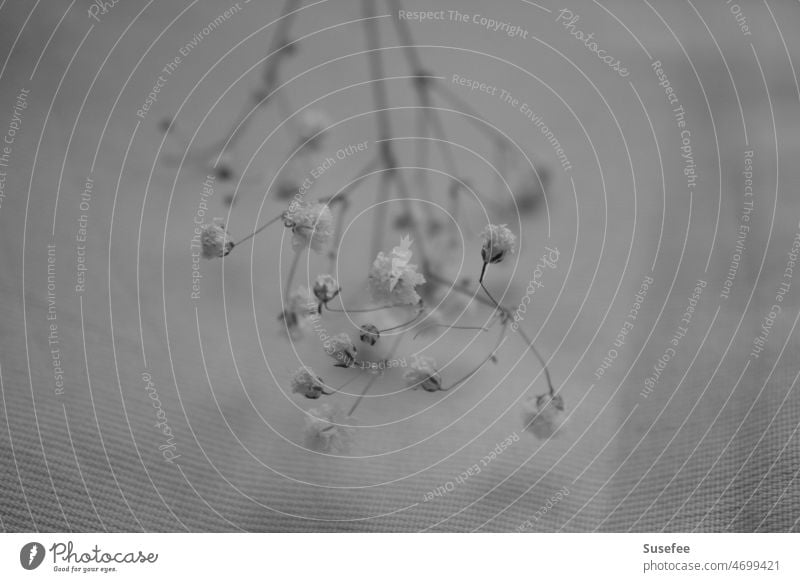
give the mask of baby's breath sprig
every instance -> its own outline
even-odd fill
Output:
[[[208,145],[192,147],[183,154],[188,161],[200,161],[209,168],[208,160],[212,159],[216,152],[230,151],[244,134],[246,127],[254,121],[253,104],[262,106],[272,100],[280,81],[280,71],[282,63],[295,52],[296,41],[290,41],[289,34],[294,17],[302,8],[300,0],[285,0],[280,17],[276,20],[276,28],[267,57],[263,77],[263,85],[253,93],[253,101],[245,102],[228,131],[223,133],[219,139]],[[170,156],[165,156],[164,161],[172,164],[176,159]]]

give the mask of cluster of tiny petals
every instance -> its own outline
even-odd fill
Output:
[[[516,251],[516,241],[517,237],[508,229],[506,225],[499,225],[489,224],[484,229],[481,234],[483,241],[481,252],[484,263],[498,263],[502,261],[506,255],[513,255]]]
[[[292,246],[295,251],[299,251],[308,247],[318,253],[322,251],[325,244],[329,242],[333,235],[333,216],[327,205],[320,203],[293,202],[284,215],[286,227],[293,229]]]
[[[328,274],[323,274],[316,278],[313,290],[315,297],[322,303],[327,303],[336,297],[341,290],[335,278]]]
[[[418,356],[410,365],[410,369],[405,372],[403,376],[408,387],[414,388],[421,387],[426,391],[433,392],[443,390],[440,374],[436,368],[436,362],[434,358],[427,356]]]
[[[209,224],[203,225],[201,235],[202,257],[208,259],[226,257],[231,251],[234,245],[227,233],[223,223],[215,221]]]
[[[317,452],[338,454],[347,453],[351,448],[354,435],[354,428],[350,425],[354,422],[340,407],[326,402],[316,409],[309,410],[306,417],[305,432],[305,443],[306,447]]]
[[[325,386],[323,380],[314,374],[312,369],[305,367],[301,367],[292,375],[291,384],[293,393],[297,393],[311,399],[316,399],[325,393]]]
[[[326,349],[329,355],[339,361],[335,365],[341,367],[349,367],[354,364],[357,353],[357,348],[347,333],[343,332],[332,337],[326,345]]]
[[[377,302],[395,305],[414,305],[419,303],[421,299],[415,288],[419,285],[425,283],[425,277],[417,271],[417,265],[409,263],[413,252],[410,249],[412,242],[407,236],[402,238],[399,246],[394,247],[390,254],[379,252],[368,275],[369,288],[373,299]]]
[[[558,395],[552,397],[548,394],[533,397],[523,402],[522,406],[523,410],[523,421],[526,429],[532,433],[538,438],[544,440],[556,436],[560,430],[564,408],[563,398]]]
[[[313,312],[309,307],[315,304],[308,289],[299,285],[295,291],[291,293],[287,300],[284,310],[280,315],[278,319],[284,323],[284,330],[287,331],[290,337],[297,339],[301,337],[303,331],[302,326]]]

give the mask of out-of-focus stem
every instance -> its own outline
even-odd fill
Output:
[[[300,257],[303,251],[298,249],[294,254],[291,264],[285,287],[284,294],[285,301],[288,301],[292,283],[298,266]]]
[[[555,395],[554,389],[548,368],[544,359],[536,348],[534,344],[520,326],[515,329],[525,341],[540,363],[545,373],[549,393],[551,397]]]
[[[379,374],[374,374],[370,379],[353,405],[348,413],[348,416],[352,416],[366,394],[375,382],[380,376]],[[394,343],[391,348],[386,357],[386,359],[391,359],[393,356],[403,336],[401,334],[396,336]]]
[[[449,390],[468,380],[480,370],[486,363],[492,359],[497,351],[504,341],[507,330],[506,322],[501,325],[501,330],[496,344],[490,352],[476,367],[463,377],[452,384],[447,388],[442,390]]]
[[[334,240],[328,254],[329,262],[329,272],[333,274],[336,263],[337,257],[337,251],[342,238],[342,231],[345,214],[349,206],[349,202],[346,195],[338,200],[341,207],[337,213],[336,224],[334,234]]]
[[[276,222],[282,218],[284,214],[281,214],[269,220],[254,231],[250,234],[244,237],[239,241],[235,243],[235,246],[239,246],[244,242],[254,237],[265,229],[272,224]]]

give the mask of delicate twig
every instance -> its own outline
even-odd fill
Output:
[[[555,395],[555,393],[548,368],[545,361],[532,342],[522,329],[521,327],[517,327],[516,330],[525,341],[540,363],[545,373],[548,386],[549,393],[551,397]]]
[[[294,254],[287,279],[285,288],[284,297],[288,302],[292,283],[296,272],[302,250],[296,250]]]
[[[403,323],[388,328],[377,330],[381,333],[392,331],[408,326],[412,324],[420,318],[424,312],[424,308],[420,308],[413,318]]]
[[[453,290],[458,292],[488,306],[498,309],[498,306],[487,299],[471,291],[462,285],[457,285],[433,272],[426,273],[429,282],[430,281],[440,285],[449,287]],[[509,314],[509,310],[501,305],[500,309],[501,313]]]
[[[331,308],[326,302],[325,307],[328,311],[342,313],[362,313],[373,312],[386,309],[390,309],[398,306],[395,305],[390,305],[371,308],[355,309],[339,309]]]
[[[497,351],[505,340],[505,336],[507,332],[507,326],[505,322],[501,325],[501,333],[500,333],[496,344],[488,355],[471,371],[463,377],[455,382],[451,385],[443,390],[449,390],[468,380],[482,368],[488,361],[493,360]]]
[[[254,231],[250,234],[242,238],[242,239],[235,243],[235,246],[239,246],[244,242],[252,238],[261,232],[269,226],[284,217],[283,212],[281,214],[271,219],[259,227]]]
[[[488,290],[485,286],[483,282],[487,267],[488,263],[484,261],[479,279],[479,285],[490,299],[494,305],[498,310],[504,311],[504,309]]]
[[[277,85],[279,69],[282,62],[290,53],[290,47],[294,44],[288,41],[288,32],[297,10],[294,6],[300,4],[300,0],[286,0],[273,39],[269,52],[273,59],[267,66],[264,76],[264,87],[260,94],[268,97]],[[224,133],[220,139],[206,146],[196,147],[185,155],[187,159],[205,159],[223,147],[231,149],[243,134],[247,122],[252,119],[252,102],[246,102],[228,132]]]
[[[488,328],[481,326],[462,326],[446,324],[437,324],[433,323],[422,327],[413,337],[415,340],[419,335],[423,333],[428,329],[435,327],[443,327],[449,329],[469,330],[473,330],[488,331]]]
[[[330,389],[330,392],[324,392],[324,394],[329,395],[339,392],[358,378],[361,374],[357,371],[354,375],[337,388],[328,385],[323,383],[324,387]]]
[[[389,173],[383,173],[380,178],[378,196],[375,208],[376,216],[374,220],[371,241],[371,256],[367,257],[370,264],[382,249],[383,245],[387,208],[386,202],[388,198],[389,191],[390,177]]]
[[[353,405],[347,415],[351,417],[368,391],[378,378],[380,375],[372,375],[370,379]],[[403,336],[401,335],[397,335],[394,343],[387,355],[386,359],[392,358]]]
[[[438,91],[440,95],[451,103],[457,109],[462,110],[468,114],[465,118],[478,129],[486,134],[490,140],[500,142],[500,138],[495,134],[490,125],[486,123],[481,115],[465,101],[459,97],[444,83],[436,82],[431,85],[435,91]]]
[[[349,201],[345,195],[337,201],[341,204],[341,208],[337,214],[335,230],[334,231],[334,240],[328,255],[329,261],[329,271],[333,274],[337,258],[337,250],[342,238],[342,231],[345,214],[349,206]],[[332,207],[333,200],[328,204]]]

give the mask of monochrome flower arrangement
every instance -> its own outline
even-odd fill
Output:
[[[385,199],[393,186],[400,195],[404,210],[393,220],[381,216],[374,225],[372,259],[362,282],[373,304],[345,310],[344,289],[333,275],[338,259],[335,250],[340,239],[342,222],[359,183],[358,176],[349,190],[313,202],[296,196],[297,186],[278,181],[275,199],[289,203],[284,211],[236,242],[219,221],[202,226],[202,257],[229,260],[238,248],[273,225],[282,223],[291,238],[291,260],[277,320],[290,342],[300,340],[311,323],[338,313],[370,313],[382,311],[409,315],[400,323],[381,328],[377,320],[355,323],[351,333],[342,332],[321,343],[330,367],[365,371],[346,383],[364,378],[364,386],[349,410],[342,409],[334,395],[342,389],[327,384],[314,370],[303,364],[285,380],[295,398],[319,402],[305,412],[304,444],[308,449],[330,455],[347,455],[358,438],[358,421],[354,415],[377,379],[387,377],[387,366],[362,366],[359,353],[384,348],[382,364],[394,357],[400,338],[412,333],[414,338],[433,325],[447,329],[498,330],[498,339],[490,351],[462,377],[454,379],[441,372],[433,355],[417,354],[398,381],[404,389],[431,395],[452,390],[470,379],[488,363],[498,361],[497,353],[509,331],[516,332],[544,370],[548,391],[531,397],[520,404],[523,427],[540,440],[554,438],[560,433],[566,407],[562,396],[554,388],[546,362],[520,326],[510,324],[512,311],[497,301],[484,284],[492,269],[517,254],[518,236],[505,224],[486,224],[481,232],[472,232],[473,240],[480,243],[480,255],[475,257],[477,289],[466,283],[447,280],[431,248],[448,253],[455,235],[446,228],[431,223],[423,229],[410,200],[424,198],[422,192],[414,192],[397,166],[396,154],[388,135],[391,127],[386,99],[382,58],[378,49],[374,0],[363,0],[364,15],[381,147],[366,169],[381,169],[381,195]],[[467,107],[422,66],[412,42],[405,42],[404,52],[413,71],[413,85],[436,143],[445,149],[446,135],[435,110],[429,107],[435,94],[444,98],[452,105]],[[273,101],[286,108],[274,91],[279,84],[281,65],[294,53],[295,43],[288,38],[288,30],[299,4],[296,0],[286,0],[282,26],[274,39],[274,57],[269,61],[263,77],[264,85],[256,93],[260,106]],[[455,325],[429,305],[431,297],[443,290],[490,310],[487,327]],[[318,109],[308,109],[292,120],[299,151],[323,151],[327,129],[332,125],[330,115]],[[309,286],[292,289],[300,257],[307,251],[330,259],[329,273],[317,273]],[[453,179],[450,214],[457,217],[465,183],[446,149],[441,152]],[[380,247],[388,224],[405,231],[391,251]],[[219,179],[232,177],[234,159],[225,153],[223,173],[216,168]],[[392,18],[401,38],[410,41],[406,22]],[[221,144],[229,148],[242,131],[238,124]],[[208,149],[189,152],[189,157],[208,160]],[[485,131],[477,115],[470,115],[469,119]],[[399,8],[399,0],[386,0],[394,11]]]

